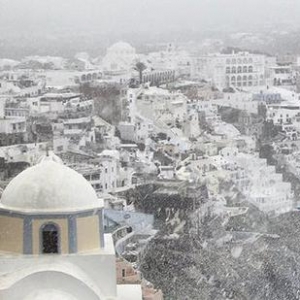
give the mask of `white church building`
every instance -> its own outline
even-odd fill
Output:
[[[105,74],[112,75],[118,75],[125,74],[132,71],[134,64],[138,57],[135,49],[130,44],[123,42],[117,42],[107,49],[107,53],[103,59],[102,64],[103,70]]]
[[[0,300],[77,300],[142,300],[141,285],[117,285],[115,251],[112,236],[104,233],[103,222],[103,202],[99,200],[90,184],[79,174],[73,170],[63,165],[58,157],[52,155],[42,158],[38,164],[25,170],[12,180],[4,191],[0,203]]]

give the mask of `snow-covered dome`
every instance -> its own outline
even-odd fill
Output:
[[[74,57],[76,59],[88,61],[90,58],[89,54],[86,52],[81,52],[77,53]]]
[[[108,53],[110,54],[114,53],[115,54],[135,54],[135,48],[134,48],[128,43],[120,41],[114,44],[110,47],[108,49]]]
[[[134,63],[137,59],[137,55],[135,50],[130,44],[123,42],[118,42],[107,49],[107,53],[103,59],[102,61],[102,65],[104,72],[110,72],[118,74],[121,72],[122,73],[126,73],[130,72],[132,68]]]
[[[47,159],[41,159],[37,165],[29,168],[22,172],[12,180],[3,192],[0,204],[0,208],[6,209],[23,211],[52,212],[65,212],[102,207],[102,202],[98,199],[94,190],[87,180],[81,175],[75,171],[65,166],[57,160],[55,156],[51,156]]]

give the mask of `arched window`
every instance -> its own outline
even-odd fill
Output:
[[[244,66],[243,69],[243,73],[247,73],[247,66]]]
[[[242,77],[241,76],[237,76],[237,85],[239,88],[242,84],[242,83],[241,80],[242,82]]]
[[[230,72],[230,67],[226,67],[226,73],[229,74]]]
[[[236,67],[232,67],[232,73],[235,74],[236,72]]]
[[[249,86],[252,86],[253,82],[253,77],[254,76],[250,75],[249,74],[248,79],[249,83],[248,81]]]
[[[242,67],[240,65],[237,69],[237,72],[240,73],[242,72]]]
[[[50,223],[46,224],[44,224],[41,228],[40,236],[41,240],[41,253],[46,254],[52,254],[59,253],[60,251],[59,247],[60,241],[60,235],[59,228],[56,224]]]
[[[253,66],[249,66],[248,71],[249,73],[253,73]]]

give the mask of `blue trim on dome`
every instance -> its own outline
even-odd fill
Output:
[[[71,216],[84,217],[95,215],[95,209],[89,209],[84,211],[80,211],[80,208],[79,210],[75,212],[74,211],[67,213],[69,212],[57,213],[49,212],[49,214],[41,212],[39,213],[31,212],[33,213],[27,212],[22,213],[21,210],[17,212],[11,210],[7,210],[1,207],[0,212],[0,216],[4,216],[15,217],[24,219],[28,217],[32,219],[56,219],[67,218]],[[99,207],[101,208],[96,208],[97,212],[103,210],[103,207]]]
[[[33,253],[32,236],[32,218],[27,216],[26,216],[23,221],[23,253],[26,254],[31,254]]]
[[[76,216],[73,215],[68,217],[68,229],[69,247],[69,253],[76,253],[77,251],[77,227]]]
[[[24,213],[19,212],[15,212],[3,209],[0,209],[0,216],[7,216],[13,218],[18,218],[23,219],[23,253],[27,255],[33,255],[33,231],[32,222],[35,220],[45,220],[49,224],[49,220],[53,220],[55,224],[55,219],[68,219],[68,225],[69,253],[77,253],[78,250],[77,245],[77,218],[84,217],[95,216],[97,213],[99,220],[99,229],[100,247],[103,248],[105,247],[104,234],[104,212],[103,208],[97,208],[97,211],[93,210],[86,211],[82,212],[74,212],[67,214],[50,214],[32,215]]]
[[[99,227],[100,243],[100,247],[103,248],[105,247],[104,232],[104,211],[102,208],[101,211],[100,209],[98,213],[99,221]]]

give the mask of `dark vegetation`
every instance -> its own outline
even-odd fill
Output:
[[[108,84],[97,86],[93,86],[89,84],[85,84],[81,86],[80,91],[84,96],[88,98],[92,98],[94,101],[95,110],[95,114],[99,116],[108,122],[116,126],[121,119],[121,105],[120,86],[115,84]]]

